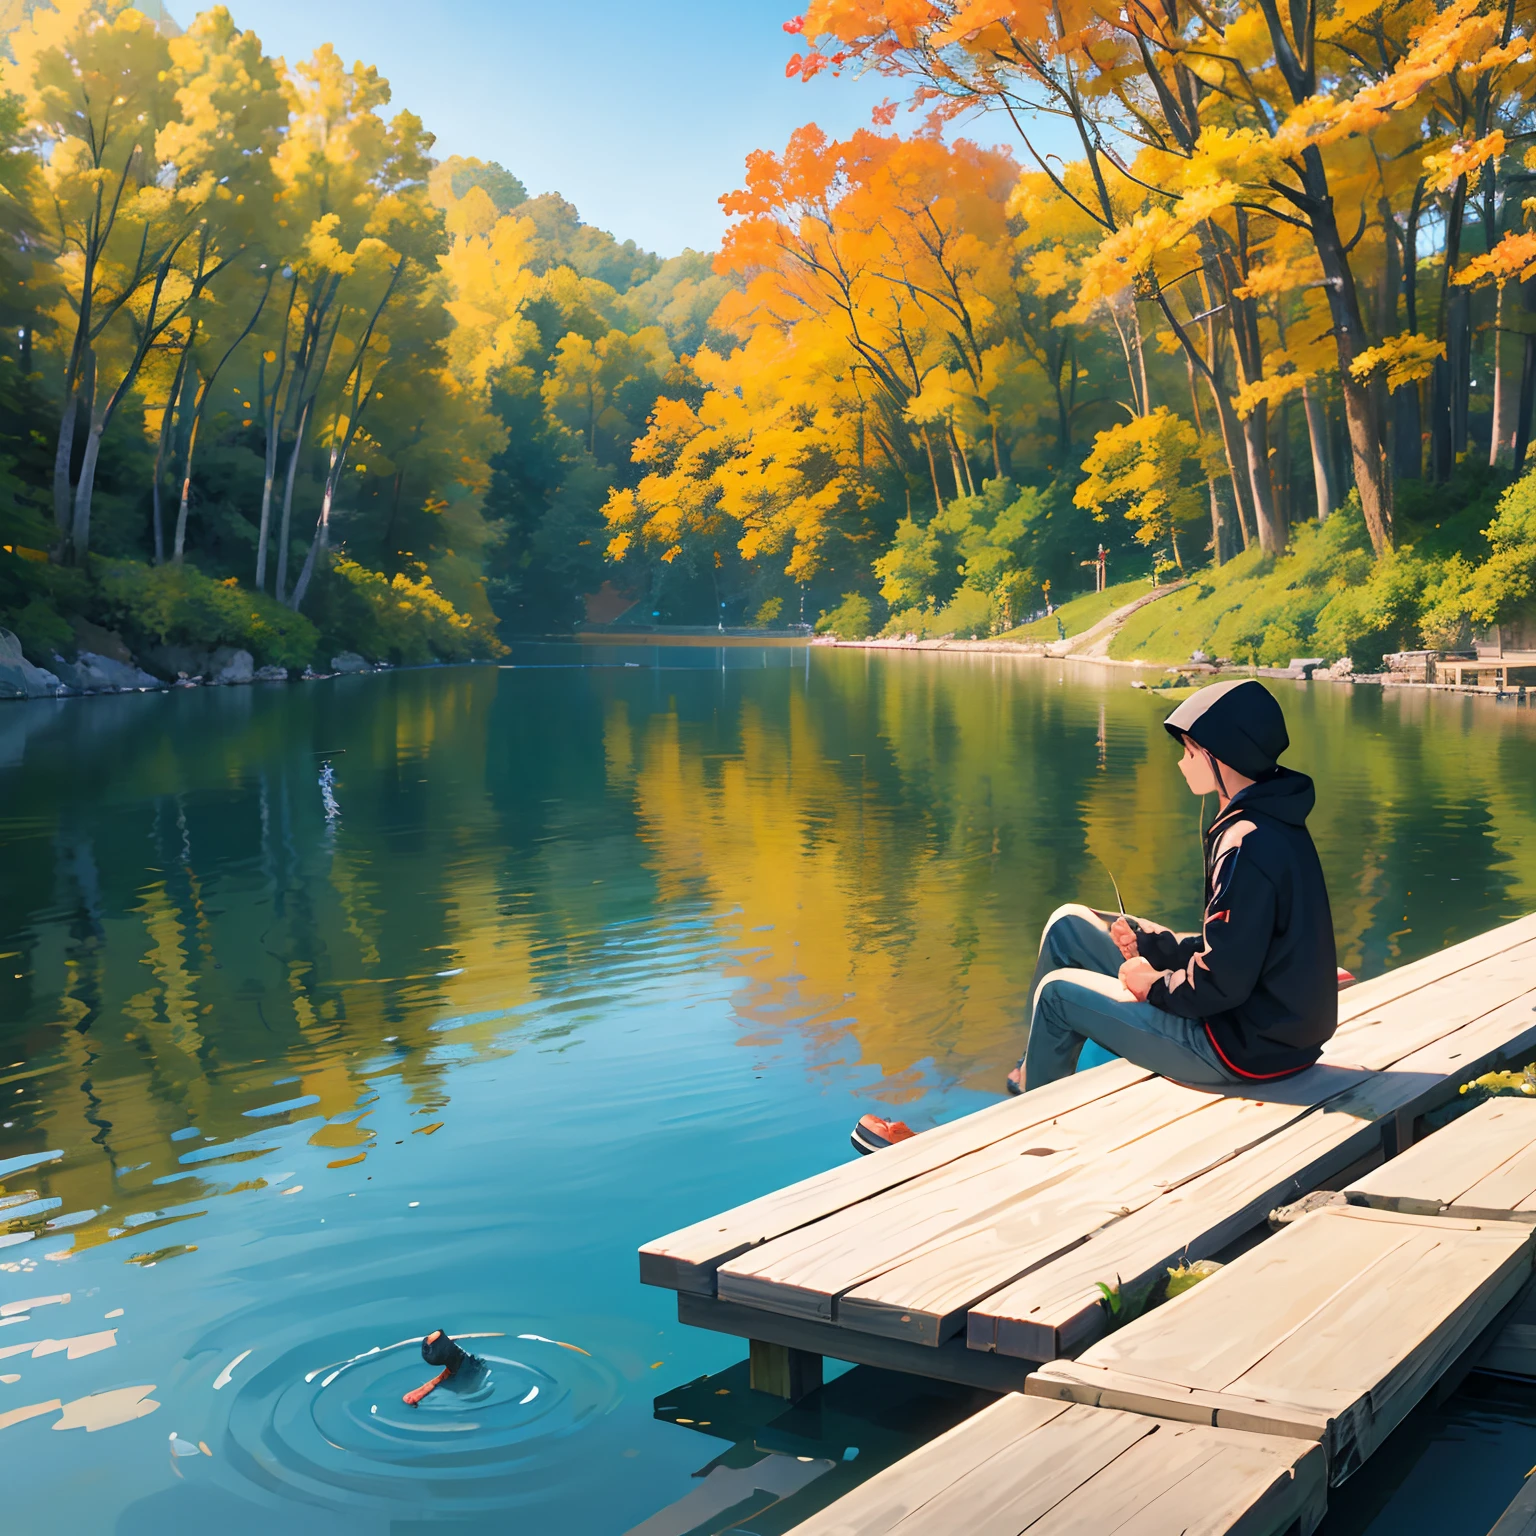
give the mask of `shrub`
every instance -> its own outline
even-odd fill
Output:
[[[488,628],[458,610],[434,586],[430,576],[385,575],[368,569],[346,557],[335,557],[317,594],[316,611],[327,644],[353,649],[372,659],[417,665],[435,660],[450,661],[505,654],[505,648]]]
[[[963,638],[979,638],[989,636],[994,630],[995,606],[991,595],[968,586],[963,586],[956,591],[950,602],[934,616],[931,627],[935,633]]]
[[[752,622],[755,627],[764,628],[772,626],[779,618],[783,608],[783,599],[779,596],[773,596],[764,601],[757,610]]]
[[[839,606],[822,614],[814,625],[817,634],[831,633],[839,638],[851,640],[865,638],[873,632],[873,616],[869,599],[858,592],[845,593]]]
[[[100,596],[106,610],[102,616],[131,637],[207,649],[225,645],[248,650],[258,663],[301,668],[315,657],[319,633],[310,620],[263,594],[240,588],[235,578],[220,582],[187,565],[150,566],[127,560],[112,560],[96,566]]]

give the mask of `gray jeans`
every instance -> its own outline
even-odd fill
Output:
[[[1075,903],[1057,908],[1044,930],[1032,988],[1032,1012],[1023,1068],[1023,1087],[1025,1092],[1074,1074],[1088,1041],[1103,1050],[1096,1060],[1117,1056],[1160,1075],[1194,1087],[1226,1088],[1241,1080],[1224,1067],[1202,1023],[1177,1016],[1131,998],[1116,978],[1123,957],[1109,934],[1111,917]]]

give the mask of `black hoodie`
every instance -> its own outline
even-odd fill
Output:
[[[1316,800],[1311,779],[1274,763],[1289,744],[1278,703],[1256,680],[1244,680],[1204,688],[1178,708],[1165,723],[1176,739],[1188,738],[1255,782],[1232,798],[1205,836],[1205,915],[1201,934],[1182,939],[1164,929],[1140,934],[1139,952],[1165,974],[1154,982],[1146,1000],[1167,1012],[1202,1021],[1222,1061],[1240,1078],[1264,1079],[1287,1076],[1312,1064],[1337,1027],[1337,963],[1329,902],[1320,862],[1304,822]]]

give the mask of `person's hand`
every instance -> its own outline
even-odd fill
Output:
[[[1111,938],[1126,960],[1135,959],[1139,954],[1138,940],[1136,932],[1124,916],[1116,917],[1110,927],[1109,932]]]
[[[1138,957],[1127,960],[1119,967],[1118,976],[1120,982],[1137,1002],[1145,1002],[1151,987],[1161,974],[1148,960]]]

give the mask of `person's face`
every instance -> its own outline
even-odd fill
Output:
[[[1208,755],[1185,737],[1182,756],[1178,766],[1191,793],[1198,796],[1220,792]]]

